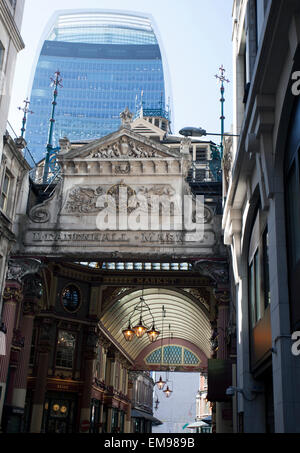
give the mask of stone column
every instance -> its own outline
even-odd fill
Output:
[[[81,401],[80,424],[84,421],[90,421],[91,415],[91,402],[92,388],[94,376],[94,363],[97,356],[97,352],[98,338],[95,327],[91,327],[86,335],[86,344],[84,354],[84,386],[83,393]]]
[[[133,391],[132,386],[132,382],[128,383],[128,397],[130,401],[130,402],[127,409],[125,420],[125,425],[124,429],[125,433],[132,433],[132,421],[131,417],[132,403],[131,405],[132,397],[132,393]]]
[[[30,433],[40,433],[42,428],[42,424],[44,408],[45,396],[47,388],[47,381],[49,365],[49,354],[51,350],[51,338],[50,334],[52,325],[51,321],[46,318],[41,326],[40,339],[38,347],[37,369],[36,384],[33,400],[33,404],[31,422]]]
[[[112,413],[113,409],[112,407],[108,407],[107,416],[107,433],[111,433],[112,431]]]
[[[218,334],[218,345],[217,358],[220,359],[225,360],[228,358],[227,349],[227,332],[229,316],[229,293],[225,292],[219,295],[218,314],[217,326]]]
[[[219,291],[215,293],[218,303],[218,314],[217,325],[216,329],[218,334],[218,342],[217,359],[222,360],[228,359],[228,345],[227,340],[229,313],[229,309],[230,295],[228,291]],[[229,414],[232,413],[232,401],[228,402],[216,402],[216,425],[217,433],[232,433],[233,429],[232,418],[224,417],[225,413]]]
[[[6,340],[6,356],[0,356],[0,390],[1,388],[0,396],[0,420],[2,420],[2,415],[7,385],[7,381],[10,359],[11,347],[14,334],[14,330],[16,314],[17,305],[22,301],[22,286],[19,282],[15,281],[8,281],[5,288],[3,296],[4,305],[3,306],[2,317],[2,321],[7,329]]]
[[[20,323],[20,329],[21,335],[24,339],[24,348],[21,354],[18,366],[16,372],[16,376],[12,399],[12,406],[22,409],[24,409],[25,405],[28,371],[29,373],[29,365],[31,348],[34,319],[40,310],[40,302],[42,291],[41,280],[38,278],[31,278],[31,277],[25,281],[24,286],[23,316]]]

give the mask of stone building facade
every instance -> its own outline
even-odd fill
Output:
[[[3,148],[2,138],[5,134],[9,109],[11,94],[13,80],[17,55],[24,47],[24,44],[20,34],[25,0],[3,0],[0,4],[0,135],[1,139],[0,144],[0,159],[1,159]]]
[[[185,229],[175,229],[175,225],[182,227],[176,208],[170,211],[172,231],[106,230],[98,222],[103,209],[101,195],[115,201],[118,214],[123,206],[118,196],[124,188],[129,200],[129,216],[137,209],[140,216],[148,209],[151,195],[161,196],[162,209],[156,212],[160,220],[172,201],[176,203],[185,194],[193,197],[200,190],[190,172],[195,158],[206,190],[212,181],[204,158],[210,157],[211,143],[188,140],[170,136],[146,118],[133,119],[129,111],[121,115],[122,125],[115,133],[92,142],[70,143],[66,137],[60,143],[59,163],[62,169],[60,180],[45,187],[31,179],[24,180],[27,189],[20,192],[14,229],[16,241],[12,251],[5,283],[2,316],[6,326],[6,350],[0,354],[2,418],[2,429],[7,432],[55,433],[88,432],[101,433],[151,431],[151,423],[160,423],[153,416],[152,399],[153,383],[149,371],[168,371],[170,365],[174,371],[207,372],[208,360],[214,357],[210,341],[212,329],[226,327],[228,320],[228,279],[227,256],[221,236],[220,194],[204,192],[203,233],[201,242]],[[127,344],[122,333],[131,312],[135,312],[137,304],[142,299],[148,303],[154,313],[159,330],[163,331],[160,318],[163,303],[172,329],[172,340],[164,335],[161,343],[149,343],[147,337]],[[220,335],[218,355],[226,360],[228,347],[224,337]],[[148,323],[152,322],[149,313],[144,315]],[[222,411],[218,410],[219,420],[222,425]],[[41,166],[36,169],[37,173],[44,170]]]
[[[226,146],[224,161],[227,180],[224,186],[224,208],[223,225],[225,242],[230,249],[233,273],[233,302],[237,315],[237,385],[230,393],[237,406],[234,423],[236,432],[299,432],[300,390],[300,359],[292,352],[292,334],[299,329],[299,196],[299,112],[300,102],[298,84],[300,65],[300,6],[298,1],[288,0],[235,0],[233,10],[234,88],[235,110],[233,134],[240,134],[239,140],[234,137],[232,147]]]

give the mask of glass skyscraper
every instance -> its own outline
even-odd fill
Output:
[[[162,49],[150,17],[133,13],[94,11],[77,12],[71,11],[56,13],[42,43],[33,78],[30,100],[33,113],[28,119],[26,135],[28,146],[37,161],[43,159],[45,155],[51,113],[53,90],[50,85],[50,78],[59,69],[63,81],[58,96],[55,119],[54,146],[58,146],[59,138],[66,136],[72,141],[92,139],[107,135],[120,127],[120,114],[127,106],[134,114],[143,103],[145,109],[166,109],[166,72]]]

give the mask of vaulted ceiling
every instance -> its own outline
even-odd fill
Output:
[[[133,342],[126,342],[122,333],[125,328],[127,328],[129,319],[135,307],[140,301],[142,294],[148,305],[155,320],[156,329],[161,333],[159,339],[172,337],[181,339],[191,343],[201,350],[209,359],[211,352],[211,347],[210,343],[211,333],[211,325],[208,317],[208,313],[204,306],[195,302],[187,293],[167,288],[148,288],[143,291],[139,289],[122,296],[108,307],[101,320],[104,326],[114,338],[134,361],[149,344],[149,340],[146,334],[142,339],[134,338]],[[151,315],[147,309],[143,310],[143,319],[146,325],[151,329],[153,323]],[[132,326],[138,325],[139,317],[137,311],[132,320]],[[162,315],[162,307],[164,306],[166,313],[165,319]]]

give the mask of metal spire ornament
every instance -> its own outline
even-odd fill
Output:
[[[221,85],[220,92],[221,90],[221,100],[220,98],[221,106],[221,118],[220,116],[221,124],[221,142],[220,146],[221,160],[223,157],[223,142],[225,131],[224,126],[225,128],[225,119],[224,112],[225,96],[224,98],[225,89],[224,82],[229,83],[231,82],[229,80],[225,78],[225,73],[226,71],[223,65],[219,68],[220,74],[215,75],[216,78],[220,81]]]
[[[23,101],[25,105],[22,109],[22,107],[18,107],[18,110],[25,112],[22,120],[21,137],[24,138],[25,130],[26,130],[25,125],[26,127],[27,117],[28,113],[33,114],[35,113],[29,109],[30,102],[27,97],[26,100]]]
[[[56,159],[56,154],[53,148],[53,136],[55,121],[55,111],[57,103],[58,91],[58,87],[63,87],[61,75],[59,71],[56,71],[55,78],[51,78],[52,84],[50,85],[54,87],[52,107],[52,115],[51,113],[49,132],[45,163],[44,173],[43,178],[43,184],[47,184],[48,182],[50,166],[50,161],[54,153]]]

